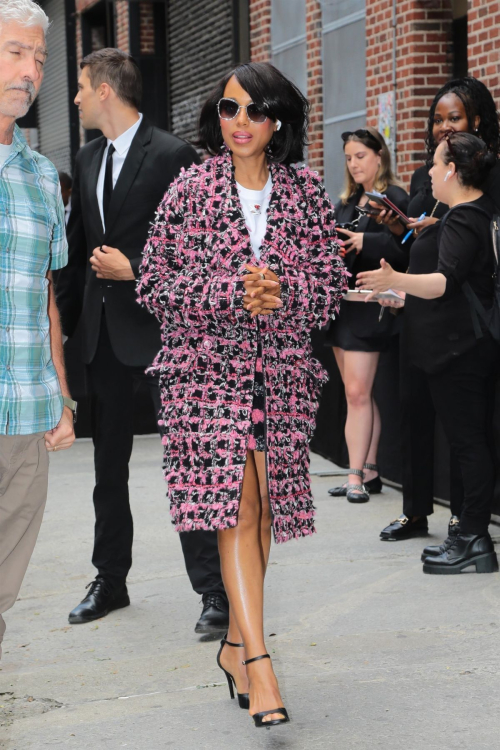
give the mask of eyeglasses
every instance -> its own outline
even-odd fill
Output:
[[[378,145],[380,150],[381,145],[377,138],[369,131],[365,129],[359,129],[355,131],[347,131],[342,133],[341,137],[345,145],[345,143],[352,137],[350,136],[355,136],[359,138],[367,138],[371,140]]]
[[[252,103],[245,105],[240,105],[235,100],[228,98],[221,98],[217,105],[218,112],[221,119],[229,121],[235,119],[238,115],[241,109],[245,109],[248,118],[252,123],[263,124],[269,117],[256,104]]]

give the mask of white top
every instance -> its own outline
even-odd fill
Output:
[[[13,144],[6,145],[4,144],[0,144],[0,169],[2,169],[4,165],[12,150]]]
[[[244,187],[237,182],[237,187],[241,203],[246,224],[250,234],[250,238],[253,251],[256,258],[260,261],[260,248],[265,235],[267,223],[267,214],[272,188],[272,184],[271,173],[263,189],[259,191],[251,190]]]
[[[134,137],[141,124],[143,117],[142,113],[139,113],[139,118],[137,122],[113,141],[108,139],[104,152],[96,189],[99,209],[104,230],[105,228],[103,209],[103,200],[104,182],[107,156],[110,143],[113,143],[115,150],[113,157],[113,189],[114,189]]]

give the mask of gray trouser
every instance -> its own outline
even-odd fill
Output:
[[[30,435],[10,436],[0,435],[0,654],[5,625],[2,614],[15,603],[34,548],[41,524],[47,496],[48,472],[48,454],[45,445],[43,432]]]

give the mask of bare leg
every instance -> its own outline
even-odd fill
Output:
[[[250,658],[266,653],[263,630],[263,585],[269,554],[271,534],[271,519],[265,475],[264,455],[248,451],[237,526],[218,532],[222,574],[230,605],[230,640],[240,636],[245,645],[245,657],[239,650],[225,647],[220,658],[224,666],[236,679],[238,692],[245,692],[244,675],[237,664],[244,658]],[[248,670],[251,714],[283,705],[271,661],[267,659],[248,665]],[[282,714],[271,714],[266,719],[283,718]]]
[[[366,460],[367,463],[377,464],[377,457],[381,431],[381,422],[379,409],[374,399],[372,397],[373,415],[373,423],[372,436],[368,454]],[[375,471],[366,469],[365,472],[365,482],[375,478],[379,473]]]
[[[374,423],[372,392],[379,356],[378,352],[365,352],[343,351],[334,346],[334,351],[344,384],[348,408],[345,433],[349,456],[350,468],[363,469],[364,464],[367,460],[372,439]],[[351,473],[348,477],[349,483],[360,484],[360,477]]]

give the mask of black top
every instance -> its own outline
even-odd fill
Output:
[[[103,244],[117,248],[128,257],[136,278],[142,259],[142,253],[158,206],[170,184],[179,174],[182,167],[187,168],[200,160],[194,149],[184,141],[153,126],[144,117],[133,140],[112,194],[104,232],[98,205],[96,187],[107,140],[103,135],[87,144],[77,153],[72,192],[72,208],[67,229],[69,252],[68,264],[61,272],[57,282],[56,291],[64,333],[73,336],[78,323],[82,331],[83,350],[82,355],[84,363],[89,364],[94,358],[100,331],[104,297],[107,328],[114,354],[125,365],[142,367],[150,364],[161,347],[160,328],[158,321],[137,303],[136,281],[118,281],[98,279],[89,262],[94,248]]]
[[[462,289],[463,282],[467,281],[486,308],[491,307],[494,290],[494,266],[490,222],[496,208],[490,197],[485,194],[480,198],[465,205],[460,205],[448,211],[439,224],[432,225],[422,231],[411,247],[409,273],[416,274],[443,273],[447,280],[445,293],[440,299],[426,300],[407,294],[404,318],[404,346],[413,364],[430,373],[440,371],[456,357],[471,349],[476,343],[470,307]],[[488,213],[473,209],[477,205]]]
[[[354,250],[345,256],[345,263],[352,276],[348,282],[350,288],[355,288],[356,275],[360,272],[380,269],[380,259],[385,258],[396,270],[405,271],[408,264],[408,252],[405,247],[393,242],[390,230],[384,224],[379,225],[372,217],[362,216],[359,220],[357,231],[364,233],[362,252],[357,255]],[[352,221],[360,215],[355,209],[364,192],[361,186],[345,205],[340,200],[335,207],[336,219],[337,223]],[[409,197],[405,190],[397,186],[389,185],[385,192],[388,198],[405,213],[407,212]],[[339,232],[340,239],[346,239],[346,235]]]
[[[408,217],[417,218],[425,211],[428,217],[434,212],[433,216],[440,220],[450,208],[445,204],[439,202],[435,211],[436,201],[432,194],[431,179],[428,174],[429,170],[429,166],[425,165],[416,170],[412,176],[410,188],[410,202],[408,208]],[[500,209],[500,159],[495,166],[490,172],[483,189],[484,191]]]

